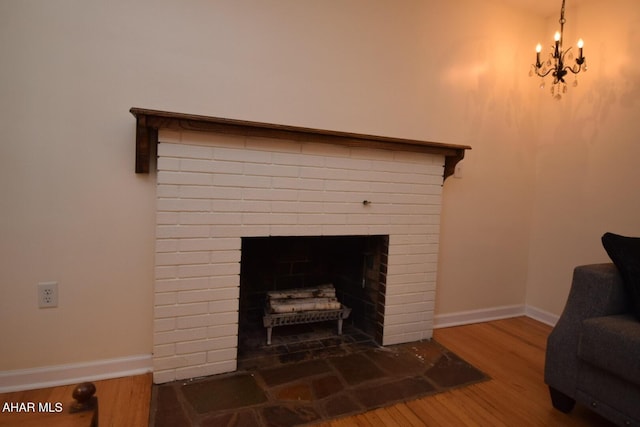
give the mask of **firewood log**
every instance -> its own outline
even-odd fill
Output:
[[[300,288],[277,291],[271,291],[267,292],[267,297],[270,299],[300,299],[309,298],[332,297],[336,296],[334,285],[322,285],[314,287],[304,288]]]
[[[318,310],[333,310],[340,309],[341,305],[336,298],[307,298],[305,299],[271,299],[269,302],[269,311],[272,313],[287,313]]]

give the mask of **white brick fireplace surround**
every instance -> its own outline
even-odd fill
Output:
[[[382,345],[386,345],[431,338],[439,239],[442,183],[445,164],[451,169],[451,158],[459,160],[467,147],[378,138],[367,143],[353,141],[366,136],[325,131],[321,138],[310,129],[266,125],[271,131],[256,131],[262,124],[243,122],[239,127],[232,121],[181,115],[182,120],[169,120],[158,111],[131,109],[138,120],[138,173],[149,159],[145,157],[157,141],[157,191],[153,366],[155,383],[236,371],[241,245],[242,237],[281,236],[389,235],[389,241]],[[156,115],[162,119],[153,125]]]

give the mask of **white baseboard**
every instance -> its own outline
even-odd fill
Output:
[[[512,305],[474,310],[438,315],[434,315],[434,329],[484,322],[521,316],[526,316],[551,326],[555,326],[559,318],[559,316],[535,307],[527,305]]]
[[[530,317],[541,322],[551,326],[555,326],[558,321],[560,316],[538,308],[537,307],[529,306],[527,305],[525,310],[526,312],[526,316]]]
[[[86,381],[92,381],[136,375],[152,372],[152,354],[140,355],[81,363],[69,364],[0,372],[0,393],[58,386],[78,383]],[[546,324],[553,326],[557,323],[559,316],[538,308],[526,305],[511,305],[484,309],[473,310],[439,315],[434,315],[434,329],[491,321],[520,316],[527,316]]]
[[[472,310],[434,316],[434,328],[442,328],[490,321],[526,315],[525,305],[511,305],[484,309]]]
[[[50,366],[29,369],[0,372],[0,393],[35,389],[79,383],[86,381],[92,381],[136,375],[152,372],[152,354],[139,355],[81,363]]]

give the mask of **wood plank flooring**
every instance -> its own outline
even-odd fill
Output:
[[[543,381],[543,374],[546,339],[552,328],[527,317],[509,319],[435,330],[434,339],[492,377],[490,381],[373,411],[356,416],[319,424],[319,427],[383,426],[391,425],[408,426],[505,426],[566,426],[599,427],[612,425],[587,409],[577,406],[571,414],[567,415],[553,409],[549,400],[547,388]]]
[[[99,408],[99,427],[139,427],[148,426],[152,379],[150,374],[107,380],[93,381],[96,386]],[[83,424],[75,422],[76,416],[67,413],[73,400],[72,395],[75,384],[73,385],[0,394],[0,411],[4,402],[37,402],[58,402],[62,402],[65,414],[47,414],[43,421],[43,414],[33,413],[17,413],[9,414],[0,412],[0,423],[0,427],[12,427],[45,426],[49,425],[75,427]]]
[[[543,377],[544,355],[546,339],[552,328],[526,317],[509,319],[435,330],[434,338],[454,352],[491,376],[491,380],[460,389],[399,404],[358,415],[316,424],[320,427],[361,427],[396,426],[400,427],[447,426],[544,426],[599,427],[611,425],[580,405],[569,415],[560,413],[551,407]],[[124,426],[130,427],[147,426],[151,387],[151,374],[95,382],[100,405],[99,420],[101,427]],[[55,401],[70,402],[73,386],[0,394],[0,404],[6,401]],[[0,427],[27,425],[29,414],[25,414],[18,425],[14,417],[10,421],[0,413]]]

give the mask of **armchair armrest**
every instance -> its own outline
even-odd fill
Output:
[[[621,276],[613,263],[595,264],[579,266],[574,269],[573,281],[566,305],[559,322],[580,322],[587,318],[626,313],[631,309]]]
[[[574,398],[578,364],[578,347],[583,319],[624,313],[629,311],[630,307],[621,277],[616,267],[612,263],[577,266],[574,270],[572,284],[564,310],[558,322],[549,336],[547,343],[545,367],[545,383],[570,397]]]

